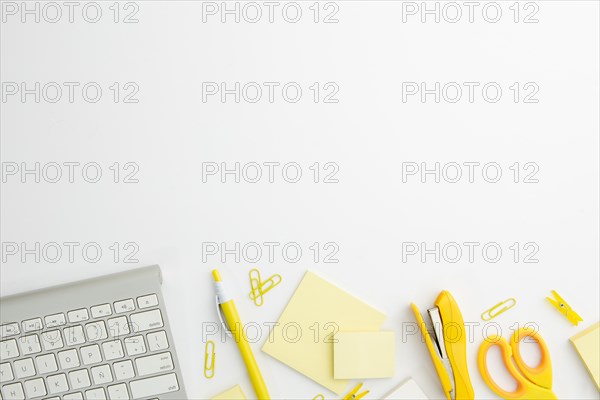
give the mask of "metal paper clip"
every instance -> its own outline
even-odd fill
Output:
[[[263,296],[272,289],[280,283],[281,283],[282,279],[281,275],[277,274],[273,275],[264,281],[261,280],[260,272],[256,269],[252,269],[249,273],[250,280],[251,286],[251,291],[249,295],[250,299],[253,300],[256,306],[261,306],[264,304],[264,300]]]
[[[556,291],[552,290],[552,294],[554,298],[547,297],[546,299],[562,314],[574,325],[577,326],[579,322],[584,321],[571,307]]]
[[[481,314],[481,318],[485,321],[489,321],[508,310],[516,306],[516,299],[510,298],[498,303],[489,309],[485,311]]]
[[[215,351],[215,346],[214,341],[210,340],[206,342],[205,351],[204,374],[206,378],[210,379],[214,377],[215,360],[216,356]],[[210,366],[209,363],[209,357],[210,359]]]

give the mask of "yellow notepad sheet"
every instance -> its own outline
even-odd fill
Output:
[[[384,313],[377,310],[350,294],[311,272],[307,272],[303,278],[292,298],[284,310],[272,333],[263,346],[263,351],[327,388],[337,394],[341,394],[347,386],[348,380],[334,380],[333,369],[333,346],[332,335],[340,331],[374,331],[380,329],[386,317]]]
[[[383,399],[388,400],[428,400],[427,396],[426,396],[422,390],[415,381],[411,377],[409,379],[394,389],[390,393],[386,395]]]
[[[334,379],[360,379],[383,378],[393,377],[394,373],[395,357],[395,336],[393,331],[381,331],[379,332],[340,332],[334,335]]]
[[[238,385],[235,386],[220,394],[212,398],[211,400],[246,400],[246,398],[240,386]]]
[[[586,366],[590,374],[594,380],[599,391],[600,391],[600,322],[599,322],[569,339],[572,342]]]

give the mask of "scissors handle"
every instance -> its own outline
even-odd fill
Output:
[[[548,348],[544,340],[538,332],[531,328],[521,328],[512,335],[510,344],[515,362],[523,374],[532,382],[539,386],[549,389],[552,387],[552,367]],[[530,337],[536,341],[541,351],[541,359],[539,365],[535,367],[531,367],[525,363],[521,355],[519,346],[522,340],[528,337]]]
[[[478,359],[478,364],[480,372],[485,382],[496,394],[505,399],[525,399],[529,400],[546,399],[557,399],[551,388],[551,372],[550,361],[547,348],[543,340],[534,330],[523,328],[516,332],[511,341],[510,345],[505,339],[499,336],[494,336],[486,338],[479,348]],[[493,380],[489,372],[487,362],[487,356],[488,350],[493,346],[499,346],[505,366],[509,372],[517,382],[517,388],[514,392],[510,392],[503,389]],[[543,354],[541,364],[534,368],[531,368],[524,363],[519,352],[518,343],[525,337],[532,337],[539,343]],[[518,367],[522,370],[520,372],[514,364],[523,364],[524,368]],[[549,380],[550,384],[546,386],[542,386],[539,382],[545,382]],[[513,361],[513,354],[515,357],[515,363]]]

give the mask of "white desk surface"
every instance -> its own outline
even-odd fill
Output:
[[[467,321],[477,323],[468,347],[469,365],[477,398],[496,398],[477,373],[476,353],[486,326],[479,317],[482,311],[503,299],[515,296],[519,305],[494,321],[507,337],[514,324],[537,323],[552,352],[555,393],[562,399],[598,399],[599,393],[567,339],[599,319],[598,197],[599,91],[599,3],[594,1],[541,1],[521,6],[517,24],[511,2],[499,2],[503,17],[496,24],[484,21],[480,5],[469,24],[465,5],[461,21],[420,22],[420,14],[401,16],[416,3],[355,1],[320,4],[319,23],[313,23],[312,3],[298,3],[303,13],[298,24],[282,19],[283,2],[274,11],[274,23],[268,23],[266,5],[260,22],[221,23],[218,14],[202,22],[203,3],[147,1],[121,8],[117,24],[110,3],[98,3],[103,12],[99,23],[86,23],[77,7],[73,23],[23,22],[6,11],[1,33],[1,81],[34,83],[97,82],[104,92],[97,104],[84,101],[78,88],[71,104],[66,90],[58,103],[49,103],[52,92],[43,93],[40,103],[10,95],[2,104],[1,155],[5,173],[15,163],[39,164],[50,175],[53,162],[99,163],[103,173],[98,183],[85,183],[78,168],[71,184],[65,176],[57,183],[35,182],[30,174],[22,184],[19,175],[7,175],[1,192],[2,295],[149,264],[160,263],[164,274],[164,293],[189,395],[195,399],[205,399],[239,382],[249,396],[253,392],[234,343],[218,341],[216,378],[204,379],[202,329],[217,320],[209,271],[218,266],[234,291],[243,319],[260,324],[276,320],[305,271],[312,269],[389,314],[384,328],[397,331],[396,378],[365,382],[374,400],[411,375],[432,399],[443,396],[427,352],[418,335],[401,335],[414,320],[408,305],[414,301],[425,310],[442,288],[452,291]],[[202,181],[203,163],[298,162],[303,174],[299,183],[287,183],[278,168],[272,184],[267,179],[267,167],[260,183],[221,183],[217,175]],[[273,104],[268,101],[266,88],[257,104],[213,96],[202,102],[202,82],[279,82],[296,82],[304,91],[298,103],[287,103],[276,89]],[[447,165],[497,162],[503,172],[499,183],[486,183],[478,168],[473,182],[422,182],[414,175],[402,180],[403,162]],[[312,398],[317,394],[333,395],[259,350],[262,340],[253,345],[273,398]],[[467,88],[459,102],[449,103],[450,91],[436,104],[430,94],[423,104],[416,95],[402,102],[402,82],[478,83],[473,104],[466,100]],[[472,263],[464,246],[462,260],[451,264],[452,248],[437,264],[431,254],[424,264],[417,255],[402,259],[403,242],[434,244],[478,242]],[[221,263],[219,256],[202,256],[203,242],[228,244],[278,242],[272,261],[264,244],[262,260],[253,264],[251,251]],[[284,282],[267,295],[265,307],[257,308],[247,298],[249,268],[257,265],[264,274],[281,273]],[[561,293],[585,321],[575,328],[543,299],[554,289]],[[10,243],[33,247],[37,241],[42,246],[55,241],[66,252],[53,264],[51,253],[21,257],[7,250]],[[496,104],[483,100],[480,88],[493,81],[504,90]],[[502,249],[502,257],[495,264],[484,260],[480,250],[487,242]],[[102,248],[102,256],[95,264],[84,259],[80,250],[86,242]],[[293,263],[283,257],[280,249],[288,242],[303,249],[300,261]],[[136,83],[138,103],[122,103],[127,81]],[[322,183],[327,162],[336,163],[338,183]],[[337,103],[322,103],[328,81],[338,86]],[[136,183],[122,183],[127,162],[137,164]],[[536,165],[538,183],[522,183]],[[337,8],[338,24],[320,22]],[[537,84],[536,103],[524,103],[523,98],[535,88]],[[314,183],[311,165],[320,162],[319,183]],[[120,83],[119,102],[113,102],[112,83]],[[78,242],[71,261],[64,242]],[[313,82],[321,86],[319,103],[313,102]],[[536,263],[524,263],[525,257],[537,247]],[[335,246],[337,263],[322,262]],[[523,18],[534,11],[539,23],[522,23]],[[138,23],[120,22],[135,9]],[[119,183],[114,183],[113,163],[120,162]],[[519,82],[520,102],[514,103],[513,83]],[[519,184],[509,166],[520,162]],[[318,263],[310,246],[319,242]],[[515,263],[513,242],[521,248]],[[440,2],[440,13],[453,11]],[[133,262],[123,260],[134,249]],[[115,257],[113,242],[122,250]]]

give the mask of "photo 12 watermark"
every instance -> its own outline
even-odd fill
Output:
[[[459,161],[437,162],[422,162],[409,161],[401,163],[401,175],[402,183],[447,183],[451,184],[462,183],[477,183],[482,182],[494,184],[503,181],[517,183],[536,184],[540,182],[538,174],[540,170],[540,166],[536,162],[530,161],[523,162],[501,163],[493,161]]]
[[[432,23],[444,23],[449,24],[466,23],[470,24],[479,23],[495,24],[505,20],[513,23],[536,24],[540,22],[538,17],[540,9],[538,2],[516,1],[485,2],[473,1],[401,1],[402,23],[419,23],[423,24]]]
[[[516,264],[524,263],[528,264],[541,262],[538,258],[540,247],[538,243],[531,241],[523,243],[519,242],[505,243],[501,243],[493,241],[486,242],[470,241],[461,242],[451,241],[445,242],[405,241],[401,243],[401,257],[402,263],[445,263],[454,264],[459,262],[472,264],[477,263],[495,264],[507,258]]]
[[[139,164],[131,161],[102,163],[91,161],[67,161],[25,162],[6,161],[1,163],[1,183],[20,183],[24,184],[39,183],[55,184],[60,183],[89,183],[93,184],[105,181],[115,183],[136,184],[140,182],[138,174],[140,170]]]
[[[307,1],[293,2],[265,1],[261,2],[251,1],[223,1],[217,2],[205,0],[202,4],[202,14],[201,19],[202,23],[243,23],[250,24],[267,23],[271,24],[280,22],[291,24],[307,21],[314,23],[335,24],[339,23],[340,4],[336,2]]]
[[[81,264],[95,264],[101,262],[106,262],[132,264],[139,262],[140,245],[136,241],[108,242],[89,241],[85,242],[75,241],[49,241],[43,242],[37,241],[33,242],[19,241],[2,241],[1,246],[1,253],[2,263],[41,263],[54,264],[58,263]]]
[[[139,96],[140,88],[139,84],[135,82],[121,82],[101,83],[93,81],[80,82],[76,81],[60,82],[53,81],[45,82],[35,81],[29,82],[3,81],[1,85],[1,95],[2,103],[43,104],[68,104],[79,103],[94,104],[102,102],[111,102],[121,104],[136,104],[140,102]]]
[[[65,1],[1,1],[0,8],[2,23],[33,23],[58,24],[62,23],[71,24],[83,23],[90,24],[95,24],[106,21],[114,23],[135,24],[139,22],[140,3],[128,1],[105,1],[93,2]]]
[[[202,103],[247,103],[252,104],[277,103],[294,104],[302,102],[311,102],[319,104],[336,104],[340,102],[339,97],[340,85],[334,81],[302,83],[291,81],[268,81],[258,82],[254,81],[244,82],[237,81],[227,82],[206,81],[202,82],[201,89]]]
[[[219,262],[224,263],[228,262],[249,264],[264,263],[280,263],[295,264],[299,262],[311,262],[315,264],[335,264],[339,263],[340,245],[335,241],[320,242],[316,241],[311,243],[292,241],[283,242],[275,241],[267,241],[259,242],[255,241],[243,242],[223,242],[207,241],[201,243],[201,255],[203,263],[210,263]]]
[[[401,84],[401,103],[444,103],[451,104],[480,103],[491,104],[509,102],[521,104],[536,104],[540,102],[539,97],[540,87],[538,83],[530,81],[524,82],[501,83],[493,81],[480,82],[475,81],[458,82],[454,81],[446,82],[434,81],[428,82],[406,81]]]
[[[225,184],[228,183],[289,183],[294,184],[303,181],[315,183],[324,183],[331,184],[340,182],[338,174],[340,170],[339,164],[329,161],[321,162],[303,163],[292,161],[283,162],[279,161],[221,162],[211,162],[202,162],[202,183],[207,183],[216,182]]]

